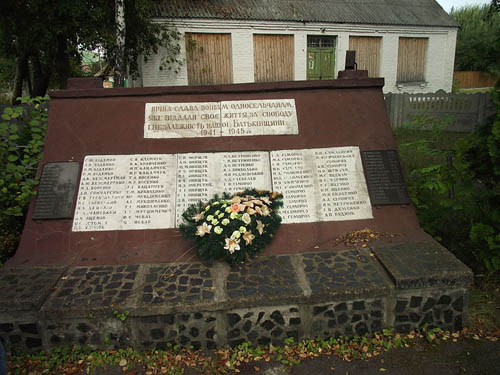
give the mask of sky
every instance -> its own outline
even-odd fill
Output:
[[[448,12],[450,11],[452,7],[457,8],[470,5],[478,5],[489,4],[492,2],[489,0],[436,0],[443,8],[444,10]]]

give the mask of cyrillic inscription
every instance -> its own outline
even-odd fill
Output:
[[[73,231],[85,231],[174,228],[182,222],[182,214],[190,204],[210,199],[214,194],[233,193],[250,188],[279,191],[284,194],[284,207],[280,212],[284,223],[296,223],[364,219],[373,218],[358,147],[340,147],[334,148],[297,150],[232,152],[212,153],[194,153],[171,155],[125,155],[87,156],[84,163],[73,227]]]
[[[273,173],[273,190],[282,192],[284,196],[284,205],[280,213],[283,219],[283,223],[297,223],[323,221],[333,221],[367,219],[373,218],[358,147],[340,147],[333,148],[298,150],[271,151],[271,162]]]
[[[36,197],[33,218],[34,220],[43,219],[59,219],[72,218],[72,213],[78,175],[79,169],[79,163],[75,162],[57,162],[53,163],[48,163],[44,165]]]
[[[294,99],[282,99],[278,100],[258,100],[221,102],[222,136],[246,136],[269,135],[294,134],[298,134],[298,126]]]
[[[173,228],[175,216],[176,155],[150,155],[117,155],[87,156],[84,162],[73,226],[73,231],[93,231],[112,230]]]
[[[182,214],[189,205],[201,201],[207,201],[215,195],[224,192],[233,193],[250,188],[264,189],[271,190],[271,181],[268,152],[253,152],[200,153],[178,154],[178,168],[176,214],[176,222],[178,226],[182,221]]]
[[[366,151],[362,152],[362,158],[365,169],[367,182],[371,200],[373,205],[385,205],[410,204],[410,199],[406,187],[397,151],[393,150],[379,150],[375,151]]]
[[[273,99],[271,100],[260,100],[188,103],[146,103],[144,133],[144,138],[180,138],[203,137],[239,136],[298,134],[298,127],[295,103],[295,99]]]
[[[220,107],[220,102],[206,102],[202,103],[146,103],[145,112],[144,138],[179,138],[202,137],[216,137],[221,136]]]

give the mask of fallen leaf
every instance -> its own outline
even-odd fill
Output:
[[[123,358],[123,359],[120,360],[119,365],[121,367],[123,367],[127,365],[127,360]]]
[[[384,368],[380,368],[379,371],[383,372],[388,371]]]

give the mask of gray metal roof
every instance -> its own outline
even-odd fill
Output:
[[[458,27],[457,23],[447,14],[435,0],[164,0],[158,7],[156,16],[167,18],[192,18],[240,20],[258,20],[339,23],[389,25]]]

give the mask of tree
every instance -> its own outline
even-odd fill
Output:
[[[98,47],[104,48],[106,60],[114,67],[116,63],[119,49],[117,43],[115,23],[115,9],[108,0],[2,0],[0,4],[0,53],[4,58],[9,57],[15,61],[15,80],[13,92],[15,98],[21,95],[23,84],[27,84],[31,96],[44,96],[51,82],[63,89],[71,72],[71,65],[80,62],[80,49],[92,50]],[[157,53],[163,48],[165,64],[179,64],[177,57],[180,50],[178,33],[167,25],[153,22],[152,18],[156,9],[156,2],[152,0],[122,0],[125,4],[125,21],[126,25],[125,40],[125,65],[132,76],[137,74],[139,57]]]
[[[450,15],[459,23],[460,27],[457,37],[457,41],[455,61],[455,71],[475,70],[489,72],[495,74],[500,74],[500,15],[498,11],[499,0],[493,0],[491,5],[462,7],[458,9],[452,9]]]

